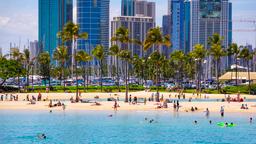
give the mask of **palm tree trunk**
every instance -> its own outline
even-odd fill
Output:
[[[20,94],[20,74],[18,72],[18,90]]]
[[[34,79],[33,81],[34,69],[34,65],[31,66],[33,66],[32,69],[32,90],[34,93],[34,87],[33,83]]]
[[[250,72],[249,63],[249,59],[247,62],[247,66],[248,70],[246,71],[248,71],[248,75],[249,85],[249,96],[251,93],[251,87],[250,76]]]
[[[29,64],[27,67],[27,87],[26,88],[28,92],[29,82]]]
[[[217,83],[217,87],[218,93],[220,93],[219,82],[219,59],[217,59],[216,62],[216,75]]]
[[[64,85],[63,83],[64,89],[64,93],[65,91],[65,81],[64,70],[64,66],[62,69],[62,73],[61,82],[61,84],[63,80],[64,81]]]
[[[118,56],[116,57],[117,59],[117,64],[116,69],[117,77],[117,81],[118,91],[121,92],[119,81],[120,81],[119,78],[119,67]]]
[[[76,102],[80,101],[79,100],[78,89],[78,76],[77,67],[77,63],[75,59],[75,67],[76,75],[75,73],[76,81]]]
[[[128,63],[126,60],[125,69],[125,81],[126,89],[125,98],[125,102],[128,102],[128,79],[127,81],[128,75]]]
[[[102,81],[102,77],[103,69],[102,60],[100,60],[100,80],[101,92],[103,91]]]
[[[86,81],[87,79],[87,89],[88,91],[89,81],[89,77],[90,67],[88,67],[87,70],[86,77],[87,75]]]
[[[238,70],[237,63],[238,65],[237,55],[236,58],[236,86],[238,86]]]
[[[84,74],[83,72],[84,85],[84,93],[86,90],[86,69],[83,63],[83,68]]]
[[[159,68],[160,67],[156,66],[157,67],[156,76],[156,83],[157,87],[156,100],[158,102],[160,102],[159,97]]]

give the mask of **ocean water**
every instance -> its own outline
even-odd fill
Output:
[[[226,114],[224,118],[222,118],[217,114],[211,114],[209,119],[205,118],[204,113],[184,113],[152,111],[120,111],[116,112],[110,111],[68,111],[64,112],[60,111],[54,111],[50,113],[47,111],[0,111],[0,144],[177,144],[256,144],[256,118],[255,123],[249,124],[249,117],[254,116],[252,115],[243,114],[243,115],[234,113],[230,114]],[[218,122],[232,122],[238,125],[232,128],[220,127],[215,124]],[[41,140],[36,136],[40,133],[44,133],[48,138]],[[194,120],[198,120],[198,124],[193,124]],[[150,119],[154,119],[153,123],[149,123]],[[209,124],[209,120],[213,120],[213,124]],[[111,113],[114,117],[108,117]],[[148,117],[148,121],[144,119]]]

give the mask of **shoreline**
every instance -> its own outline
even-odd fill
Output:
[[[49,100],[53,100],[53,105],[59,100],[65,104],[67,111],[72,110],[81,110],[102,111],[106,110],[113,111],[114,101],[109,102],[105,100],[110,97],[117,98],[117,97],[121,100],[117,102],[120,106],[117,111],[161,111],[174,112],[173,103],[168,103],[168,108],[156,109],[157,105],[156,106],[157,102],[148,102],[148,100],[146,105],[143,103],[138,103],[138,105],[134,105],[121,101],[125,98],[125,93],[82,93],[81,96],[82,99],[90,99],[97,102],[101,104],[100,106],[93,105],[93,103],[70,103],[69,99],[72,97],[75,98],[75,93],[41,93],[43,99],[47,99],[47,101],[37,101],[36,104],[32,105],[27,101],[24,101],[28,95],[29,95],[30,100],[34,95],[37,99],[38,93],[29,94],[21,93],[13,93],[13,97],[14,96],[18,95],[19,98],[18,101],[0,101],[0,110],[54,110],[63,111],[61,106],[52,108],[48,108]],[[242,98],[246,97],[245,102],[235,102],[227,103],[229,102],[214,101],[217,99],[224,99],[226,95],[220,94],[208,94],[206,99],[203,97],[206,95],[202,95],[201,98],[191,94],[186,93],[185,101],[181,97],[179,112],[190,113],[195,113],[199,112],[204,113],[207,107],[210,112],[220,113],[220,107],[224,105],[225,113],[249,113],[256,114],[256,97],[251,95],[243,95],[239,96]],[[152,92],[133,92],[129,93],[129,96],[131,93],[132,99],[135,95],[138,98],[149,98],[152,96]],[[179,99],[174,96],[179,93],[172,93],[166,92],[164,93],[160,93],[160,98],[162,95],[164,99]],[[242,104],[247,104],[249,109],[240,109]],[[197,107],[198,111],[191,112],[191,107]],[[95,96],[99,96],[100,100],[94,99]],[[192,98],[192,102],[188,102],[188,98]],[[238,95],[229,95],[234,98]],[[5,99],[5,95],[3,92],[0,96],[3,95]],[[246,99],[254,101],[246,101]],[[204,100],[206,101],[199,101]],[[10,94],[7,95],[10,96]]]
[[[180,102],[180,107],[178,112],[181,113],[200,113],[205,114],[205,111],[207,107],[211,113],[219,113],[220,111],[220,107],[224,105],[225,113],[239,113],[256,114],[256,111],[255,102],[245,102],[241,103],[235,102],[231,103],[225,102]],[[50,110],[55,111],[63,111],[62,106],[52,108],[48,107],[49,102],[48,101],[44,102],[37,102],[36,104],[32,105],[25,101],[6,101],[2,102],[1,100],[0,105],[0,111],[5,110],[16,111],[14,110],[29,111],[35,111],[39,110],[50,111]],[[176,113],[176,109],[175,111],[172,103],[168,103],[168,108],[164,108],[158,109],[156,104],[158,103],[154,102],[148,102],[145,106],[142,102],[137,105],[130,105],[129,103],[119,102],[117,103],[121,106],[116,110],[119,111],[164,111],[172,113]],[[114,103],[112,102],[98,102],[102,105],[98,106],[97,106],[92,103],[76,103],[64,102],[66,106],[65,112],[66,111],[114,111],[113,107]],[[249,109],[240,109],[241,104],[247,104]],[[189,109],[192,107],[197,107],[198,109],[197,111],[193,111],[193,112]]]

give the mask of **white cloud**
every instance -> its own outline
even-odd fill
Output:
[[[0,15],[0,26],[3,26],[7,25],[10,20],[10,18],[8,17],[1,17]]]

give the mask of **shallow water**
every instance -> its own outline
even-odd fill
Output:
[[[68,144],[72,143],[93,144],[112,143],[117,144],[121,143],[132,144],[141,144],[145,143],[149,144],[170,144],[175,143],[188,144],[192,143],[205,144],[256,144],[256,123],[250,124],[248,120],[250,116],[248,115],[240,115],[235,113],[226,115],[225,118],[221,118],[218,114],[211,114],[210,118],[206,119],[203,113],[176,113],[153,111],[149,112],[141,111],[122,111],[115,113],[111,111],[76,111],[56,112],[50,113],[46,111],[0,111],[0,144],[28,144],[32,143],[47,144]],[[238,125],[232,128],[222,128],[216,125],[217,122],[232,122]],[[47,137],[45,140],[39,140],[36,135],[40,133],[45,133]],[[151,123],[144,120],[145,116],[149,119],[154,119],[155,122]],[[199,121],[197,125],[192,122],[195,120]],[[209,119],[213,121],[213,124],[209,125]],[[108,117],[109,114],[113,114],[113,117]]]

